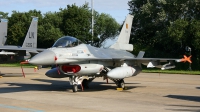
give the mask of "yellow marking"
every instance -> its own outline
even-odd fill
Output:
[[[126,24],[126,29],[128,29],[128,24]]]
[[[122,91],[124,89],[122,88],[117,88],[118,91]]]
[[[117,88],[118,91],[127,90],[129,88],[126,87],[124,88]]]
[[[1,76],[0,76],[1,79],[3,77]]]

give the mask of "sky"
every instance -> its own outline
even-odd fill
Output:
[[[15,10],[21,12],[27,12],[30,10],[35,10],[33,9],[39,10],[43,13],[45,13],[49,11],[54,12],[56,11],[57,13],[59,10],[59,8],[65,8],[69,3],[70,5],[75,3],[77,6],[81,6],[86,2],[90,3],[89,4],[89,6],[91,6],[91,2],[92,0],[0,0],[0,11],[9,13],[9,17],[11,15],[13,10]],[[129,7],[127,3],[131,0],[93,0],[93,9],[100,13],[104,13],[109,14],[114,18],[115,18],[118,23],[121,24],[122,24],[125,19],[126,15],[130,12],[128,11]]]

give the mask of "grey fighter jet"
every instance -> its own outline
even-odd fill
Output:
[[[0,16],[0,46],[3,46],[5,43],[7,39],[7,32],[8,20],[3,18]]]
[[[32,20],[28,31],[23,44],[22,47],[18,46],[10,45],[5,45],[5,44],[7,37],[7,24],[8,20],[6,19],[1,19],[0,28],[0,48],[1,52],[0,53],[0,57],[1,63],[6,63],[10,61],[12,61],[16,59],[27,59],[31,57],[31,53],[35,54],[39,52],[37,51],[41,51],[45,49],[37,49],[37,29],[38,17],[34,17],[33,15]],[[14,56],[15,58],[13,58]]]
[[[143,58],[144,52],[142,51],[136,56],[129,52],[133,50],[133,45],[128,43],[129,41],[131,30],[133,16],[128,14],[125,21],[120,34],[116,43],[108,48],[97,48],[90,45],[85,44],[79,40],[73,37],[69,36],[65,36],[57,40],[54,45],[50,48],[34,56],[28,63],[36,65],[56,65],[56,67],[46,72],[46,76],[53,78],[60,78],[69,77],[70,83],[72,86],[74,92],[78,91],[77,85],[81,85],[82,89],[84,88],[88,88],[88,84],[97,77],[102,77],[105,79],[110,79],[115,82],[118,88],[125,88],[124,78],[135,76],[142,71],[141,64],[145,64],[149,67],[161,67],[162,70],[167,69],[174,68],[173,62],[187,61],[183,59],[173,59],[151,58]],[[167,64],[161,65],[160,62],[167,62]]]

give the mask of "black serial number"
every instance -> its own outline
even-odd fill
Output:
[[[26,47],[32,47],[32,43],[26,43]]]

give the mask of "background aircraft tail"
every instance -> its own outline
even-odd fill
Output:
[[[8,20],[6,19],[0,18],[0,46],[3,46],[5,43],[7,39],[7,32]]]
[[[132,24],[133,16],[128,14],[124,23],[122,29],[120,33],[117,41],[116,42],[116,43],[109,47],[111,48],[123,50],[132,51],[133,49],[133,45],[131,44],[129,44],[131,30]]]
[[[38,17],[36,17],[32,16],[32,22],[31,23],[28,31],[23,44],[22,47],[23,48],[37,48],[37,29],[38,21]]]

